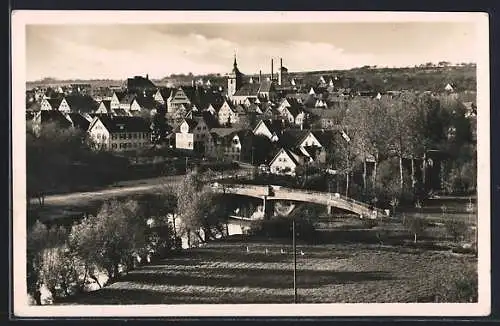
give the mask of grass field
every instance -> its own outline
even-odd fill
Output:
[[[262,240],[239,240],[235,241],[213,242],[202,248],[187,250],[174,257],[143,266],[130,272],[119,281],[101,290],[66,299],[66,304],[197,304],[225,303],[233,304],[244,303],[293,303],[293,256],[290,243]],[[340,243],[336,244],[312,245],[298,244],[297,267],[298,303],[342,303],[427,302],[432,300],[437,285],[452,282],[464,271],[476,269],[477,259],[473,256],[459,255],[448,252],[426,251],[417,249],[369,244],[357,244]],[[287,253],[282,255],[281,248]]]

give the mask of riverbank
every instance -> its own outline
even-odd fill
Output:
[[[274,241],[241,237],[234,241],[217,241],[200,248],[186,250],[176,256],[146,265],[130,272],[115,283],[100,290],[65,299],[61,304],[198,304],[225,303],[231,304],[244,303],[293,303],[293,253],[289,241]],[[478,262],[474,256],[424,250],[372,244],[334,244],[310,245],[298,243],[297,282],[299,303],[341,303],[428,302],[433,300],[443,287],[448,287],[466,274],[474,273]]]

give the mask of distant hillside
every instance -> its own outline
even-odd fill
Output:
[[[340,70],[297,72],[290,72],[288,77],[301,79],[303,84],[312,86],[317,85],[320,76],[325,76],[327,84],[330,78],[334,78],[334,87],[339,88],[349,88],[362,91],[384,91],[395,90],[442,91],[446,84],[450,84],[459,92],[476,90],[476,65],[472,64],[455,66],[422,66],[407,68],[377,68],[367,66],[348,70]],[[158,86],[166,86],[170,84],[179,85],[188,85],[201,78],[205,81],[210,80],[212,85],[226,85],[226,77],[219,74],[211,74],[209,75],[174,75],[160,79],[152,79],[153,83]],[[95,87],[124,85],[125,80],[59,80],[52,78],[46,78],[39,81],[27,82],[27,88],[30,89],[36,86],[55,86],[74,83],[88,83]],[[248,75],[258,77],[258,74]]]
[[[442,91],[448,83],[452,84],[456,91],[476,91],[476,65],[470,65],[443,67],[434,66],[429,67],[393,68],[374,68],[366,67],[347,70],[318,71],[310,72],[292,72],[289,76],[302,78],[304,84],[315,85],[318,81],[320,76],[328,77],[326,81],[328,83],[330,77],[337,77],[338,81],[334,80],[335,87],[351,88],[361,90],[385,91],[394,90]]]
[[[46,78],[36,81],[30,81],[26,82],[27,89],[31,89],[38,86],[59,86],[73,84],[89,84],[95,87],[101,87],[123,85],[126,81],[122,80],[100,79],[83,80],[83,79],[64,80],[60,80],[53,78]]]

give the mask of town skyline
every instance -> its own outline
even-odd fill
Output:
[[[26,30],[26,81],[37,81],[48,77],[60,80],[81,79],[105,79],[122,80],[135,75],[148,75],[152,79],[160,79],[175,74],[189,74],[198,75],[215,74],[226,75],[232,68],[233,59],[236,54],[239,69],[246,74],[270,74],[272,58],[276,72],[281,57],[285,66],[292,72],[330,70],[345,70],[365,66],[391,67],[400,68],[444,61],[455,63],[477,63],[477,56],[474,26],[472,22],[387,22],[383,23],[283,23],[239,24],[229,23],[151,24],[71,25],[27,25]]]

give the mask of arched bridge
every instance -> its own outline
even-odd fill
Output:
[[[374,218],[388,215],[381,209],[372,207],[367,204],[336,193],[323,192],[301,189],[297,189],[279,186],[269,185],[270,186],[261,185],[227,184],[211,183],[212,190],[220,193],[235,194],[252,197],[262,198],[265,206],[267,200],[281,200],[307,202],[324,205],[330,208],[335,207],[352,212],[364,217],[370,217]]]

